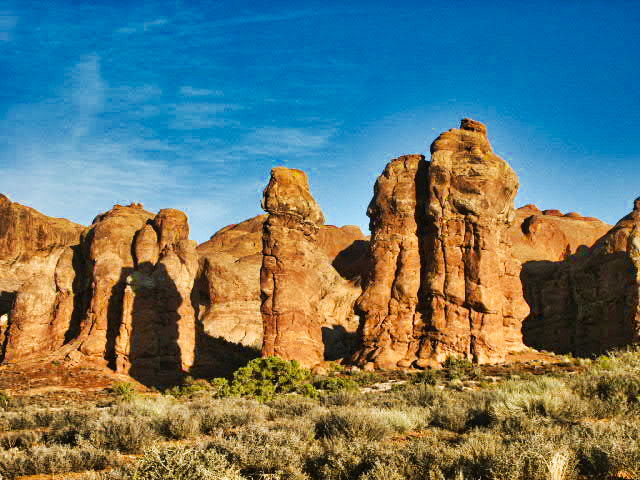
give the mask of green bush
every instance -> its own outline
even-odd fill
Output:
[[[175,386],[165,391],[164,393],[172,396],[175,398],[190,397],[210,391],[215,391],[215,388],[205,380],[195,380],[191,377],[187,377],[182,385]]]
[[[410,376],[409,383],[412,384],[423,384],[432,386],[436,386],[439,381],[439,375],[437,371],[432,369],[426,369],[419,372],[415,374]]]
[[[131,401],[137,394],[137,393],[133,384],[128,382],[120,382],[114,384],[109,390],[114,394],[120,399],[126,401]]]
[[[333,392],[345,390],[351,391],[359,389],[359,384],[355,381],[349,378],[341,377],[328,377],[315,381],[313,385],[317,389],[322,390],[328,392]]]
[[[258,358],[251,361],[246,366],[239,369],[234,372],[232,381],[226,386],[222,380],[216,380],[216,388],[220,396],[229,395],[250,396],[263,401],[272,400],[276,394],[287,393],[296,393],[311,397],[315,397],[319,394],[310,382],[311,376],[310,371],[301,367],[296,360],[287,361],[274,356],[268,358]]]
[[[442,365],[442,367],[446,370],[447,376],[450,380],[458,379],[462,379],[466,377],[469,372],[473,369],[473,365],[470,360],[465,357],[457,355],[448,355]]]
[[[11,404],[11,398],[8,394],[1,390],[0,391],[0,408],[4,409],[8,408]]]

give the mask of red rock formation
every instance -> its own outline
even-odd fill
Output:
[[[263,259],[260,274],[260,284],[262,300],[261,310],[264,326],[263,355],[299,360],[304,366],[312,366],[323,361],[327,355],[323,338],[324,328],[331,337],[331,326],[354,330],[357,322],[352,314],[352,307],[360,289],[343,279],[331,265],[330,260],[320,246],[320,228],[324,220],[322,212],[310,193],[306,175],[300,170],[277,167],[272,170],[271,179],[264,192],[263,207],[268,214],[263,231]]]
[[[47,353],[61,345],[71,327],[65,313],[69,306],[68,302],[57,300],[57,292],[67,288],[66,279],[59,272],[66,263],[70,263],[73,253],[66,245],[76,244],[84,227],[64,219],[48,217],[33,209],[10,201],[6,196],[0,194],[0,314],[4,319],[0,328],[0,358],[6,362],[23,360]]]
[[[640,280],[640,199],[635,202],[634,211],[622,219],[590,248],[583,247],[562,262],[536,261],[528,262],[522,272],[522,277],[526,298],[531,307],[531,312],[524,323],[523,328],[526,344],[558,352],[570,352],[581,355],[599,353],[611,348],[640,341],[640,304],[638,296]]]
[[[428,164],[422,155],[408,155],[391,161],[375,184],[374,197],[367,210],[372,234],[370,244],[370,254],[373,260],[370,275],[362,295],[357,302],[356,309],[363,319],[361,330],[362,349],[355,360],[359,363],[374,362],[378,367],[393,368],[397,366],[409,366],[415,359],[419,339],[414,336],[415,325],[420,323],[422,314],[416,310],[421,279],[421,266],[420,243],[424,218],[420,216],[426,206]]]
[[[224,228],[198,247],[200,262],[199,282],[201,306],[199,318],[207,335],[247,346],[261,346],[263,337],[263,322],[260,310],[260,270],[262,263],[262,231],[267,215],[261,215]],[[339,287],[331,290],[318,305],[325,318],[324,329],[325,356],[334,359],[348,356],[357,325],[357,321],[352,312],[353,297],[359,296],[359,275],[365,267],[366,239],[358,227],[348,226],[339,228],[331,225],[320,225],[317,247],[324,252],[339,274],[346,280],[354,280],[346,283],[330,274]]]
[[[373,260],[372,273],[357,306],[364,316],[362,332],[363,348],[356,359],[360,363],[372,362],[376,366],[386,368],[433,365],[443,361],[450,354],[461,354],[481,363],[502,361],[507,352],[523,348],[520,335],[520,321],[526,313],[519,280],[519,262],[512,255],[507,230],[514,216],[513,202],[518,186],[517,176],[509,166],[492,151],[484,125],[465,118],[460,127],[441,134],[431,145],[432,160],[428,166],[421,156],[407,156],[392,161],[378,181],[369,211],[372,232],[371,253]]]
[[[576,252],[580,246],[590,246],[609,230],[611,226],[597,219],[589,217],[583,217],[577,214],[553,215],[545,215],[534,205],[527,205],[516,210],[516,218],[509,230],[509,234],[513,247],[513,254],[523,263],[534,260],[543,260],[558,261]]]

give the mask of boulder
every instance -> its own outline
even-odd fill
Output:
[[[589,247],[609,230],[612,226],[592,217],[583,217],[574,213],[559,215],[545,215],[534,205],[527,205],[516,210],[515,221],[509,229],[509,235],[513,246],[512,251],[521,263],[544,260],[559,261],[576,252],[581,245]]]

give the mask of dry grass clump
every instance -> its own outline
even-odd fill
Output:
[[[12,451],[0,452],[0,478],[12,479],[20,476],[29,475],[63,473],[90,470],[101,470],[116,464],[117,460],[112,453],[87,445],[79,447],[54,446],[50,447],[36,446],[20,452]]]
[[[134,465],[102,475],[101,479],[124,480],[245,480],[236,467],[230,464],[224,456],[214,450],[207,450],[198,445],[194,447],[170,447],[166,448],[152,447],[145,452],[144,456],[137,461]]]

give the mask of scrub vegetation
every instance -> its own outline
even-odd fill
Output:
[[[346,372],[338,364],[319,377],[295,364],[277,359],[255,359],[228,379],[190,380],[163,393],[137,392],[131,384],[114,385],[102,401],[51,408],[0,392],[0,473],[2,480],[40,474],[39,478],[61,478],[59,474],[80,471],[71,478],[100,479],[257,479],[360,480],[585,479],[640,479],[640,350],[624,350],[591,360],[565,358],[566,370],[540,365],[539,374],[515,373],[505,367],[502,375],[492,375],[457,358],[449,358],[443,369],[414,372]]]

